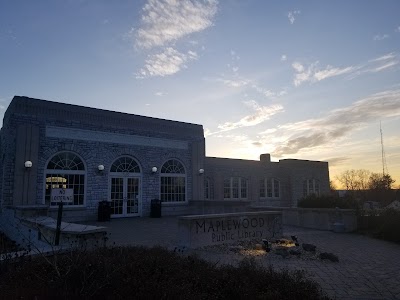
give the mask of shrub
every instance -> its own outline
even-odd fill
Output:
[[[400,211],[399,211],[392,209],[387,209],[382,212],[381,217],[382,215],[382,222],[379,224],[376,236],[385,240],[391,241],[393,242],[400,243]]]
[[[219,266],[192,256],[185,257],[161,248],[127,247],[116,247],[114,248],[101,248],[91,251],[74,251],[64,254],[55,254],[49,257],[40,256],[24,263],[0,276],[0,298],[31,298],[41,299],[58,298],[73,299],[77,298],[100,299],[211,299],[241,298],[270,299],[328,299],[321,291],[317,284],[305,278],[304,273],[284,271],[277,272],[270,268],[263,268],[251,260],[245,260],[237,267],[223,265]]]
[[[359,205],[357,201],[351,196],[340,197],[335,195],[323,195],[319,196],[313,195],[308,196],[303,198],[298,202],[298,207],[309,208],[334,208],[338,207],[342,209],[357,209]]]
[[[398,243],[400,243],[400,211],[393,209],[387,209],[383,210],[380,210],[374,214],[359,216],[358,219],[358,224],[359,232],[378,238]]]

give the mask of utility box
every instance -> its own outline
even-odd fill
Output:
[[[101,201],[99,202],[98,211],[98,221],[102,222],[106,221],[110,221],[111,210],[111,206],[109,201]]]
[[[151,206],[150,217],[155,218],[160,218],[161,216],[161,200],[157,199],[152,199],[151,202]]]

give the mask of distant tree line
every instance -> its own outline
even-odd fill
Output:
[[[363,202],[368,201],[373,201],[380,202],[382,206],[384,206],[399,198],[399,192],[394,190],[393,189],[395,181],[389,174],[374,173],[364,169],[360,169],[356,170],[352,169],[353,170],[347,170],[335,177],[337,181],[341,183],[345,190],[347,190],[350,195],[359,201]],[[331,182],[331,189],[335,189],[335,188]]]
[[[373,173],[369,171],[364,169],[360,169],[356,170],[352,169],[353,170],[347,170],[343,172],[339,175],[335,177],[342,185],[346,190],[351,191],[374,190],[391,190],[395,181],[389,174]]]

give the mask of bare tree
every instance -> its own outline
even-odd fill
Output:
[[[330,189],[332,193],[333,192],[337,190],[337,188],[335,184],[332,180],[329,181],[330,185]]]
[[[356,170],[352,169],[351,170],[347,170],[343,172],[338,176],[336,176],[336,179],[344,186],[346,190],[353,191],[360,190],[364,190],[368,189],[369,185],[369,180],[371,172],[367,170],[363,169]]]

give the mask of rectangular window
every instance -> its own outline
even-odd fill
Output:
[[[232,198],[236,199],[239,198],[239,178],[235,177],[233,177],[232,180]]]
[[[305,196],[314,194],[318,196],[319,196],[320,192],[320,189],[319,180],[315,179],[307,179],[309,180],[305,180],[303,184],[303,195]]]
[[[245,199],[247,199],[247,180],[245,178],[241,178],[240,185],[241,195],[240,193],[240,198]]]
[[[264,179],[261,179],[260,182],[260,198],[265,198],[265,183]]]
[[[73,189],[74,193],[74,199],[72,203],[64,203],[64,205],[83,205],[84,201],[84,175],[78,174],[48,174],[46,177],[46,184],[45,199],[46,203],[51,203],[49,204],[56,207],[57,203],[50,202],[51,194],[51,190],[60,188],[65,189]]]
[[[231,198],[230,195],[230,179],[224,179],[224,199],[228,199]]]
[[[272,190],[272,183],[271,179],[267,179],[267,196],[268,198],[272,198],[273,193]]]
[[[204,183],[204,187],[205,195],[204,194],[205,199],[210,199],[210,184],[209,179],[206,179]]]
[[[247,180],[246,178],[236,177],[233,177],[229,178],[225,178],[224,181],[224,199],[247,199]]]
[[[185,195],[186,195],[185,190],[185,177],[169,176],[162,176],[161,179],[161,194],[160,192],[161,201],[166,202],[183,202],[186,200]]]
[[[280,184],[279,180],[273,179],[273,183],[274,195],[275,198],[279,198],[280,196]]]

